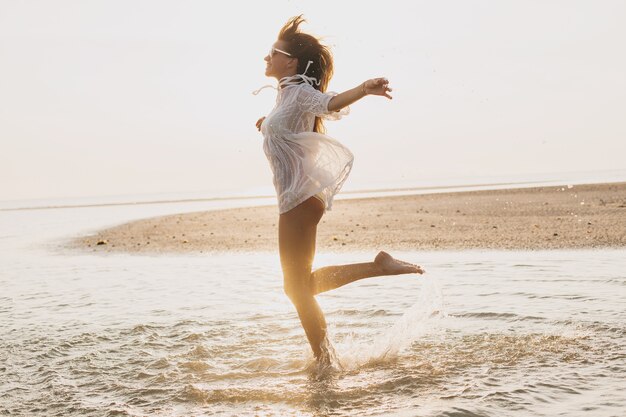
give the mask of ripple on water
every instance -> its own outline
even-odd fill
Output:
[[[512,369],[524,369],[528,372],[547,366],[557,366],[562,363],[580,363],[606,354],[605,348],[597,349],[591,336],[571,337],[553,334],[492,334],[460,335],[453,331],[423,336],[395,355],[380,357],[353,368],[340,370],[322,380],[326,387],[311,394],[311,373],[305,372],[306,362],[295,360],[287,367],[282,358],[257,356],[239,362],[236,368],[223,363],[217,369],[212,362],[215,358],[208,346],[191,342],[170,351],[171,346],[179,346],[180,339],[164,338],[152,355],[139,354],[149,343],[128,343],[128,338],[150,336],[154,330],[146,327],[139,332],[136,327],[121,330],[106,342],[113,341],[113,345],[98,353],[93,351],[73,356],[68,366],[77,374],[67,377],[67,366],[59,366],[59,360],[84,342],[96,350],[101,348],[96,334],[81,334],[69,340],[60,340],[49,350],[56,353],[36,357],[37,361],[46,360],[32,384],[55,398],[55,404],[72,400],[77,396],[104,394],[114,396],[121,402],[149,409],[173,401],[190,406],[233,408],[245,403],[279,404],[290,407],[334,404],[337,408],[358,401],[357,410],[368,406],[375,410],[383,407],[395,397],[423,398],[432,395],[453,399],[466,398],[481,387],[468,388],[462,378],[472,375],[475,380],[481,380],[481,375],[493,375],[484,379],[484,386],[502,387]],[[576,388],[561,384],[541,383],[533,390],[528,387],[493,391],[485,390],[477,396],[492,404],[506,404],[524,409],[524,401],[557,401],[565,396],[580,394]],[[129,350],[123,356],[131,360],[117,359],[117,365],[110,360],[119,354],[114,346],[126,346]],[[12,390],[3,389],[3,395],[27,392],[26,388],[13,385]],[[80,381],[86,378],[100,380],[87,384],[67,384],[69,380]],[[73,414],[79,415],[89,408],[76,403]],[[131,384],[116,383],[123,374]],[[167,327],[159,329],[159,334],[170,333]],[[450,390],[457,390],[457,394],[449,395]],[[65,348],[65,355],[58,353]],[[550,392],[541,394],[542,389]],[[474,318],[470,315],[463,320]]]
[[[259,303],[231,311],[219,300],[221,310],[214,314],[204,305],[190,303],[189,290],[179,293],[163,281],[148,290],[137,284],[137,305],[168,290],[162,304],[150,303],[145,309],[106,321],[108,309],[132,309],[134,275],[119,273],[121,279],[106,288],[124,299],[99,304],[71,286],[62,291],[69,280],[59,280],[55,292],[26,288],[20,302],[58,315],[48,323],[33,320],[26,308],[16,304],[4,320],[0,342],[0,415],[125,415],[250,415],[250,409],[259,415],[408,415],[434,416],[489,415],[552,415],[557,414],[605,416],[616,415],[624,404],[623,383],[626,337],[623,321],[623,294],[615,290],[624,283],[621,270],[604,272],[599,279],[588,272],[576,276],[576,255],[567,262],[533,263],[533,255],[517,259],[514,254],[498,254],[510,262],[480,261],[466,269],[446,259],[445,291],[427,277],[417,280],[372,281],[367,287],[353,286],[319,300],[326,312],[337,361],[333,369],[316,368],[294,309],[288,304]],[[186,288],[225,299],[227,285],[202,292],[205,278],[194,277],[199,260],[165,261],[158,267],[135,257],[127,268],[149,269],[154,279],[173,271],[193,276]],[[264,287],[263,280],[252,279],[236,269],[231,275],[233,288],[270,300],[278,284]],[[219,259],[201,261],[216,263],[216,271],[246,263],[246,259],[228,263]],[[115,267],[94,266],[94,275],[100,268],[116,280]],[[269,267],[259,269],[272,276],[277,272]],[[436,258],[430,271],[437,276]],[[126,299],[119,289],[130,292]],[[584,285],[580,291],[573,283]],[[39,293],[42,298],[28,296]]]

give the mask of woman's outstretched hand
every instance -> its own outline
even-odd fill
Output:
[[[263,122],[265,118],[266,117],[262,117],[256,122],[256,126],[259,131],[261,130],[261,125]]]
[[[353,88],[331,98],[327,107],[329,111],[338,111],[345,107],[346,107],[368,95],[377,95],[384,96],[392,100],[392,97],[387,93],[393,90],[388,85],[389,82],[386,78],[382,77],[367,80],[359,85]]]
[[[389,82],[386,78],[382,77],[382,78],[369,79],[363,83],[363,90],[366,94],[373,95],[377,95],[384,96],[392,100],[392,97],[387,93],[393,90],[388,86]]]

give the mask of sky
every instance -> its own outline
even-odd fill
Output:
[[[155,0],[64,1],[0,0],[0,200],[14,200],[138,194],[199,192],[211,195],[235,191],[271,193],[271,173],[254,123],[273,108],[277,91],[265,88],[257,97],[250,92],[275,80],[264,76],[264,58],[283,24],[291,17],[302,13],[308,22],[301,29],[320,37],[334,51],[335,73],[328,90],[342,93],[369,78],[386,76],[393,90],[393,100],[369,96],[351,106],[351,114],[339,121],[326,123],[328,134],[346,144],[356,156],[347,189],[367,189],[433,181],[443,178],[500,177],[538,173],[626,169],[626,1],[525,0],[388,1],[376,7],[357,1],[300,1],[226,2]]]

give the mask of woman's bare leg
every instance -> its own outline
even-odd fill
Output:
[[[323,214],[324,210],[323,204],[317,198],[311,197],[303,203],[286,213],[280,215],[279,222],[279,249],[284,278],[284,290],[295,306],[299,317],[314,354],[317,360],[325,363],[329,361],[328,351],[325,344],[327,332],[327,325],[323,314],[312,293],[310,278],[315,249],[317,225]]]
[[[325,267],[315,270],[311,275],[311,287],[315,295],[338,288],[342,286],[361,279],[380,276],[414,273],[423,274],[425,271],[419,266],[395,259],[386,252],[381,251],[372,262]]]
[[[379,276],[424,272],[421,267],[395,259],[385,252],[380,252],[373,262],[324,267],[312,272],[312,266],[315,250],[317,226],[324,212],[323,204],[317,199],[313,197],[286,213],[279,215],[279,249],[284,278],[284,290],[295,306],[314,355],[319,361],[328,362],[329,358],[326,342],[327,330],[326,321],[314,295],[337,288],[360,279]]]

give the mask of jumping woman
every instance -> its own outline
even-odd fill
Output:
[[[369,79],[356,87],[339,94],[325,92],[333,73],[333,59],[328,47],[321,44],[318,39],[299,30],[299,25],[305,21],[300,15],[289,20],[279,32],[278,38],[265,58],[267,64],[265,74],[278,80],[276,105],[268,115],[258,120],[256,125],[264,137],[263,148],[273,171],[273,179],[278,198],[279,214],[278,230],[280,259],[284,278],[284,291],[294,304],[316,360],[324,365],[330,362],[325,318],[314,296],[358,280],[371,277],[424,272],[420,266],[397,260],[385,252],[378,253],[373,262],[326,267],[311,271],[315,253],[317,225],[347,178],[353,163],[353,154],[336,140],[326,135],[321,119],[336,120],[349,113],[349,105],[368,95],[384,96],[390,99],[388,81],[384,78]]]

